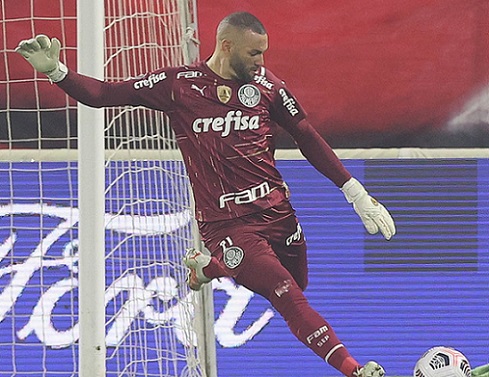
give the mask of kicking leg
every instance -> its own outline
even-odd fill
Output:
[[[305,345],[320,357],[347,376],[354,377],[361,367],[359,363],[352,357],[336,335],[329,323],[312,308],[304,295],[302,290],[295,281],[291,274],[281,264],[278,259],[270,254],[263,253],[254,256],[252,260],[248,260],[235,278],[236,282],[259,294],[268,299],[285,320],[293,334]]]

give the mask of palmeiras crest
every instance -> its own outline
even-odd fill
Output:
[[[223,255],[223,260],[225,265],[230,269],[234,269],[240,265],[244,257],[244,253],[243,249],[240,248],[235,246],[232,246],[225,249]]]
[[[250,108],[255,107],[260,102],[261,98],[261,94],[258,88],[253,85],[249,84],[244,84],[246,85],[241,86],[239,90],[238,91],[238,97],[241,103],[246,106]]]

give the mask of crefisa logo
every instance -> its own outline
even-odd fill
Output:
[[[297,109],[295,100],[290,96],[288,94],[286,90],[280,87],[279,92],[279,93],[282,98],[283,104],[283,106],[287,109],[291,116],[294,116],[299,113],[298,109]]]
[[[157,84],[167,78],[166,72],[162,72],[160,73],[154,74],[150,74],[148,77],[141,80],[135,82],[133,85],[136,90],[143,89],[141,88],[147,87],[151,89]]]

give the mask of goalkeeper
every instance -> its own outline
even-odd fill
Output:
[[[290,133],[309,162],[340,189],[359,216],[369,233],[381,233],[388,241],[396,232],[393,220],[385,207],[370,196],[361,183],[350,174],[327,143],[314,129],[306,118],[305,111],[284,83],[264,66],[264,54],[268,47],[268,36],[262,23],[248,12],[237,12],[229,15],[220,22],[216,35],[216,46],[211,58],[188,66],[162,68],[142,78],[118,82],[105,82],[79,74],[59,62],[60,42],[42,35],[20,42],[17,51],[37,70],[46,74],[48,78],[73,98],[89,106],[100,107],[129,105],[142,106],[161,111],[168,115],[186,166],[196,203],[195,215],[201,236],[211,256],[196,250],[188,250],[184,260],[190,270],[188,282],[194,291],[215,278],[226,276],[269,300],[286,321],[292,333],[318,356],[348,377],[383,377],[384,369],[373,360],[363,365],[353,358],[325,319],[310,306],[303,292],[308,284],[306,244],[302,229],[289,200],[289,190],[275,166],[273,136],[277,124]]]

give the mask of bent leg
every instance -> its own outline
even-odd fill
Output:
[[[293,334],[305,345],[320,357],[345,375],[351,377],[360,367],[359,363],[352,358],[329,324],[317,311],[312,308],[304,295],[303,290],[307,284],[307,262],[304,237],[298,230],[298,223],[294,217],[268,212],[261,215],[239,219],[224,223],[202,223],[199,228],[204,242],[214,258],[204,272],[207,277],[228,276],[234,278],[237,283],[266,298],[285,320]],[[264,215],[269,215],[271,221],[264,221]],[[299,266],[294,266],[294,262],[298,262]],[[291,242],[287,242],[290,236]],[[271,241],[274,246],[272,250]]]
[[[242,285],[268,299],[276,310],[280,313],[288,325],[292,333],[305,345],[320,357],[347,376],[353,376],[353,372],[361,366],[352,358],[347,350],[338,338],[329,323],[316,311],[310,305],[303,292],[287,269],[273,256],[265,254],[255,255],[252,261],[248,261],[235,279],[237,283]]]

